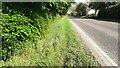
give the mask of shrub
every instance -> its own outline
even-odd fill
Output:
[[[55,3],[53,2],[44,2],[46,3],[41,2],[37,3],[31,2],[22,2],[16,3],[18,2],[14,3],[16,2],[9,3],[6,2],[2,3],[2,20],[1,24],[2,28],[2,56],[3,60],[4,60],[8,59],[12,54],[13,56],[16,51],[17,53],[17,50],[22,50],[20,49],[26,48],[24,47],[29,45],[25,45],[23,44],[27,42],[27,41],[35,43],[37,39],[41,39],[45,37],[46,31],[49,25],[56,19],[58,19],[58,16],[66,13],[66,11],[70,5],[71,4],[69,4],[62,2]],[[63,8],[65,9],[62,9]]]

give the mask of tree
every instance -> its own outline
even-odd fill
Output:
[[[83,16],[87,14],[87,4],[81,3],[77,5],[76,9],[77,15]]]
[[[91,9],[95,9],[95,15],[97,11],[98,10],[104,10],[106,6],[105,2],[91,2],[90,1],[89,6]]]
[[[90,1],[89,6],[91,9],[95,9],[95,15],[98,9],[99,10],[98,15],[98,17],[105,18],[118,18],[119,17],[118,14],[120,7],[119,6],[119,2],[91,2]]]

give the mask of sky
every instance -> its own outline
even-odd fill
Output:
[[[81,2],[85,3],[89,1],[90,0],[75,0],[75,2]]]
[[[86,2],[91,2],[89,1],[94,2],[106,2],[104,1],[109,2],[115,2],[120,0],[75,0],[75,2],[81,2],[85,3]]]

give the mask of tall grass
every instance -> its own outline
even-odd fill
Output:
[[[40,40],[38,40],[36,45],[32,44],[31,42],[25,44],[28,45],[30,45],[24,49],[23,52],[20,52],[9,59],[8,61],[4,62],[2,60],[2,65],[5,66],[95,66],[99,65],[94,59],[94,57],[89,54],[84,48],[84,44],[78,36],[76,35],[75,30],[72,25],[71,26],[69,19],[68,21],[67,17],[63,17],[60,21],[56,21],[56,23],[51,24],[51,25],[47,31],[47,33],[44,39]],[[32,46],[34,45],[34,47]]]

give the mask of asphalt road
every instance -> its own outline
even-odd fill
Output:
[[[69,18],[76,24],[81,28],[79,29],[82,29],[86,34],[87,35],[102,49],[117,65],[118,63],[118,26],[119,24],[115,22],[106,21],[91,19],[85,19],[71,18],[73,17]]]

